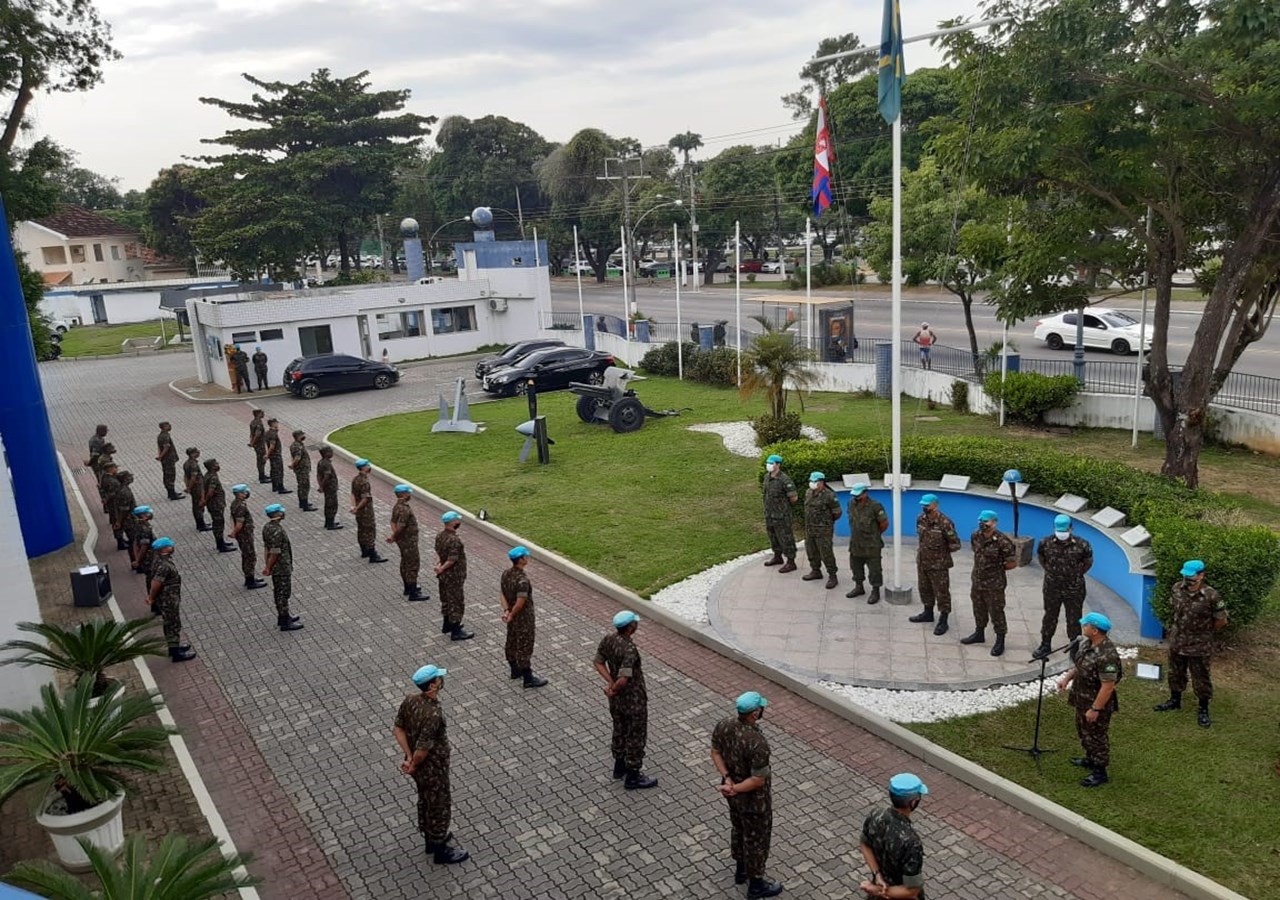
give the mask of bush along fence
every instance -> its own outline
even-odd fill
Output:
[[[965,474],[979,484],[999,485],[1007,468],[1016,467],[1037,492],[1053,497],[1068,493],[1084,497],[1096,508],[1110,506],[1126,512],[1130,520],[1150,531],[1157,579],[1152,604],[1161,621],[1168,623],[1170,590],[1185,559],[1204,559],[1211,584],[1220,591],[1228,606],[1233,627],[1243,627],[1254,621],[1264,609],[1280,574],[1280,536],[1262,526],[1235,524],[1235,504],[1221,495],[1186,488],[1183,484],[1115,462],[1071,455],[1035,445],[987,439],[916,438],[903,441],[903,469],[918,480],[940,480],[944,474]],[[783,455],[786,472],[798,483],[804,483],[812,470],[830,473],[867,472],[873,475],[885,472],[891,448],[887,440],[834,440],[821,443],[801,440],[777,443],[762,450],[760,478],[764,475],[764,458],[771,453]]]

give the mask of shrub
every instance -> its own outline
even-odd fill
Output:
[[[953,409],[956,413],[966,414],[970,411],[969,400],[969,386],[967,382],[962,380],[955,380],[950,387],[950,402]]]
[[[999,372],[993,372],[984,379],[984,389],[987,395],[996,401],[1004,400],[1006,416],[1014,421],[1030,424],[1042,424],[1044,415],[1047,411],[1069,407],[1080,389],[1080,383],[1073,375],[1049,376],[1034,372],[1009,372],[1003,380]]]
[[[1065,454],[1046,446],[973,438],[919,438],[903,442],[904,469],[920,480],[937,480],[946,473],[965,473],[981,484],[998,485],[1005,470],[1016,466],[1036,491],[1052,498],[1067,492],[1087,497],[1095,507],[1111,506],[1125,511],[1133,522],[1143,525],[1153,534],[1152,547],[1156,559],[1157,589],[1153,602],[1159,615],[1167,615],[1169,589],[1183,560],[1202,558],[1210,568],[1210,582],[1222,592],[1235,627],[1247,625],[1265,608],[1268,596],[1280,574],[1280,538],[1266,528],[1234,524],[1230,517],[1234,507],[1227,499],[1113,461]],[[889,453],[888,440],[833,440],[822,443],[800,440],[770,445],[765,452],[782,454],[785,468],[793,479],[807,479],[809,471],[823,471],[838,479],[840,473],[866,472],[874,477],[884,472]]]
[[[676,377],[679,369],[679,361],[677,355],[677,343],[673,341],[650,348],[640,362],[640,368],[650,375]],[[703,351],[696,343],[684,342],[683,347],[684,365],[687,373],[690,369],[694,358]]]
[[[737,386],[737,350],[719,346],[710,351],[700,351],[686,370],[687,376],[695,381],[717,386]]]
[[[756,445],[762,447],[782,441],[795,441],[801,439],[801,419],[797,413],[787,413],[780,417],[765,413],[753,418],[751,422],[756,432]]]
[[[851,266],[843,263],[817,263],[813,265],[812,280],[812,287],[818,287],[835,286],[856,283],[860,284],[865,282],[865,275],[860,272],[855,272]],[[806,283],[805,267],[799,266],[788,276],[788,284],[791,289],[800,289],[805,287]]]

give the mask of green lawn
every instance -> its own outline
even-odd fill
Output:
[[[131,338],[161,337],[160,319],[145,322],[114,325],[85,325],[72,328],[62,338],[62,356],[69,357],[119,354],[122,349],[122,342]],[[165,320],[165,336],[172,338],[175,333],[176,323],[172,320]]]

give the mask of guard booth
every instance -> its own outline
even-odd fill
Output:
[[[814,352],[815,358],[823,362],[851,362],[858,345],[855,329],[855,307],[852,301],[842,298],[820,297],[806,297],[799,292],[764,295],[758,299],[761,305],[761,315],[770,320],[778,331],[785,327]]]

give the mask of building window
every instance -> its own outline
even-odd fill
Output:
[[[247,331],[243,332],[232,332],[232,343],[253,343],[257,340],[255,331]]]
[[[319,326],[302,326],[298,328],[299,341],[303,357],[312,357],[334,353],[330,326],[326,324]]]
[[[94,244],[93,247],[95,262],[103,262],[105,259],[102,244]]]
[[[472,331],[477,330],[475,307],[470,306],[452,308],[432,309],[433,334],[441,334]]]
[[[111,255],[113,261],[119,261],[121,258],[120,245],[111,245],[110,249]]]
[[[414,310],[389,313],[380,313],[376,315],[376,323],[379,340],[389,340],[413,337],[421,337],[423,333],[422,324],[422,314],[420,310]]]
[[[259,334],[259,340],[263,342],[278,340],[283,340],[284,335],[282,329],[262,329]]]
[[[511,260],[511,265],[514,267],[523,267],[523,257],[513,257]]]
[[[45,265],[67,265],[67,260],[66,249],[62,246],[47,246],[42,248],[43,261]]]
[[[85,245],[70,245],[70,259],[73,264],[77,263],[82,264],[86,262]]]

